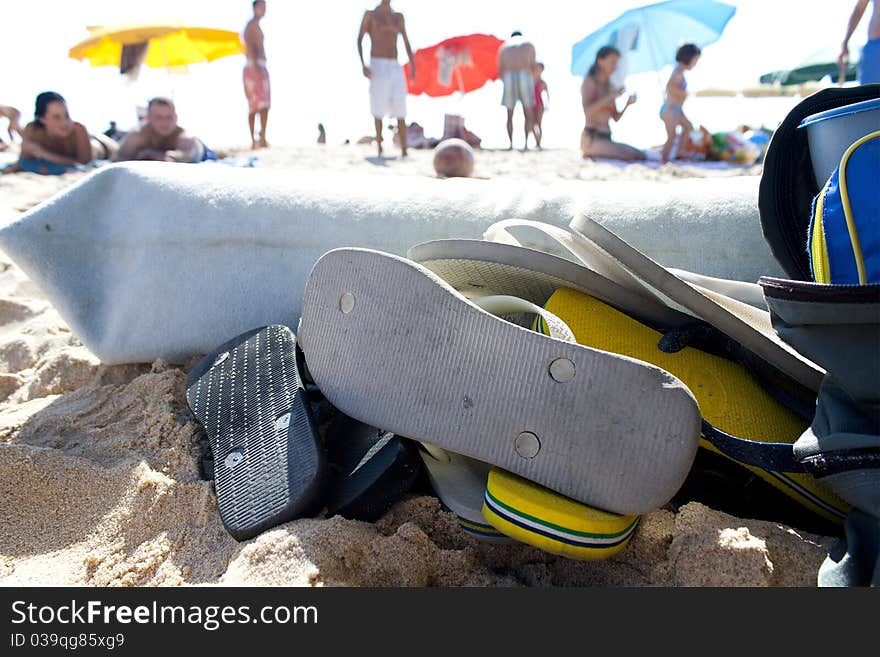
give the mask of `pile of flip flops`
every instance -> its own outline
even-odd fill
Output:
[[[806,513],[843,527],[850,541],[825,569],[825,583],[858,584],[877,580],[876,568],[878,435],[876,399],[878,272],[843,286],[815,275],[811,280],[761,279],[760,284],[718,279],[661,266],[597,222],[581,214],[565,229],[539,222],[513,219],[493,224],[481,240],[439,240],[415,245],[405,257],[357,247],[329,250],[315,264],[307,282],[298,326],[263,326],[230,341],[203,359],[189,374],[187,400],[210,439],[218,503],[224,524],[241,541],[281,522],[322,512],[375,521],[413,485],[422,466],[436,494],[470,535],[486,541],[518,541],[573,559],[604,559],[623,550],[644,514],[668,504],[707,455],[781,493]],[[877,215],[876,197],[855,191],[868,178],[845,174],[846,157],[806,217],[813,225],[809,246],[819,269],[847,270],[824,240],[835,240],[834,215],[836,186],[853,181],[849,196],[861,202],[860,216]],[[776,134],[766,175],[779,179],[772,185],[762,180],[762,226],[784,268],[793,271],[776,234],[794,210],[779,205],[797,197],[785,191],[786,166],[810,158],[780,156],[804,137],[788,135],[785,124]],[[858,272],[875,266],[880,240],[868,221],[861,224],[865,254]],[[518,234],[539,230],[562,256],[521,246]],[[833,108],[852,100],[844,94],[824,98]],[[804,302],[815,315],[804,320]]]
[[[594,221],[580,215],[568,231],[538,222],[511,220],[492,225],[484,240],[442,240],[415,245],[405,258],[373,250],[350,248],[331,250],[316,263],[307,283],[297,332],[276,324],[244,334],[205,357],[191,372],[186,398],[210,437],[218,502],[223,522],[241,540],[287,520],[326,511],[366,520],[376,519],[413,483],[420,460],[440,500],[460,518],[462,529],[487,540],[516,540],[580,560],[609,557],[625,547],[643,514],[666,505],[685,482],[699,449],[711,450],[748,469],[817,514],[841,522],[850,507],[808,473],[770,470],[750,457],[756,445],[791,446],[808,426],[823,371],[780,340],[772,329],[759,285],[709,278],[660,266]],[[515,232],[541,230],[568,252],[569,259],[517,245]],[[327,400],[343,426],[322,433],[314,416],[313,400]]]

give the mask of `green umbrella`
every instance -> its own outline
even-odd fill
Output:
[[[837,83],[840,71],[837,59],[839,51],[833,48],[826,48],[814,53],[792,69],[786,70],[774,71],[760,76],[760,82],[766,84],[797,85],[812,81],[819,81],[830,75]],[[853,46],[850,50],[850,58],[846,66],[844,80],[853,81],[857,79],[857,66],[861,49]]]

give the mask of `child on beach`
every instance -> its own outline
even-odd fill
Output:
[[[691,42],[679,48],[676,55],[677,64],[667,83],[665,100],[660,110],[660,116],[666,127],[667,139],[661,151],[661,159],[664,163],[668,161],[676,138],[677,129],[681,129],[679,152],[684,152],[688,150],[689,133],[694,129],[692,123],[688,120],[683,111],[683,104],[687,96],[687,84],[684,75],[685,71],[692,70],[700,58],[701,52],[700,48]]]
[[[541,149],[542,131],[542,121],[546,106],[544,98],[545,94],[549,103],[549,89],[547,83],[542,77],[544,70],[544,63],[535,63],[534,72],[535,85],[534,90],[533,129],[537,149]]]

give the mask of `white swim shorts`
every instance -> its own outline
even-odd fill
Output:
[[[406,117],[406,104],[407,86],[402,66],[394,59],[372,58],[369,65],[371,71],[370,88],[370,100],[371,112],[374,118],[381,119],[388,117],[401,119]]]

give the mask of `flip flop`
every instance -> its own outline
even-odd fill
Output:
[[[325,489],[325,503],[327,516],[339,515],[348,519],[374,522],[383,516],[413,485],[420,471],[421,461],[416,444],[412,441],[368,425],[339,413],[327,426],[325,439],[328,468],[328,483]]]
[[[820,366],[810,361],[781,339],[774,331],[768,309],[759,309],[717,291],[687,280],[674,270],[669,270],[631,246],[611,231],[597,222],[581,214],[569,224],[578,243],[598,249],[608,261],[615,263],[635,284],[643,287],[715,327],[750,351],[800,384],[817,392],[825,372]]]
[[[498,530],[486,521],[482,513],[483,500],[491,465],[453,452],[448,452],[430,444],[421,444],[419,452],[433,489],[439,499],[445,507],[455,514],[462,530],[469,535],[483,542],[498,543],[512,543],[513,539]]]
[[[488,477],[482,511],[483,515],[491,525],[508,536],[551,553],[578,560],[596,560],[609,558],[625,548],[639,524],[640,516],[615,514],[602,511],[563,497],[552,491],[505,471],[492,469]]]
[[[463,295],[470,298],[492,295],[508,295],[528,301],[542,307],[558,288],[569,288],[579,290],[604,301],[651,325],[669,326],[684,325],[692,321],[691,317],[673,309],[653,296],[617,283],[577,262],[545,252],[508,243],[479,240],[449,239],[421,243],[409,249],[406,257],[430,270]],[[555,227],[548,227],[558,231],[560,240],[569,233]]]
[[[278,324],[250,331],[230,340],[202,359],[188,375],[186,396],[190,409],[208,434],[213,460],[213,475],[221,520],[231,535],[239,541],[247,540],[272,527],[296,518],[310,516],[320,510],[322,490],[326,482],[324,456],[300,375],[296,355],[296,338],[289,328]]]
[[[810,425],[810,414],[801,415],[772,396],[745,367],[735,361],[698,348],[687,332],[674,330],[663,334],[633,319],[602,302],[578,291],[560,288],[547,302],[546,308],[567,324],[582,344],[649,362],[670,372],[684,382],[697,398],[704,423],[701,447],[722,455],[738,463],[818,515],[838,523],[843,521],[851,507],[810,474],[778,472],[743,463],[727,450],[723,442],[717,447],[714,438],[720,432],[757,443],[794,443]],[[704,342],[713,341],[719,353],[730,352],[721,341],[698,330],[696,334]],[[539,320],[538,329],[547,331]]]
[[[639,514],[662,506],[674,495],[686,477],[696,453],[700,422],[699,411],[691,393],[681,382],[659,368],[635,360],[544,336],[493,316],[463,296],[430,271],[405,258],[366,249],[337,249],[323,255],[313,268],[305,290],[299,340],[314,381],[334,406],[362,422],[495,465],[575,500],[620,514]]]
[[[599,559],[608,557],[622,549],[636,527],[637,516],[624,517],[599,511],[573,501],[538,485],[474,459],[440,449],[425,442],[422,447],[421,453],[432,484],[440,500],[458,516],[460,525],[464,531],[484,542],[521,542],[573,559]],[[568,342],[576,341],[571,329],[558,317],[521,299],[505,296],[490,296],[472,299],[478,306],[498,316],[521,312],[538,317],[543,331],[552,336]],[[628,518],[623,524],[620,518]]]
[[[787,344],[774,332],[760,286],[755,283],[714,278],[676,269],[665,268],[652,260],[597,222],[580,214],[570,224],[571,231],[541,222],[518,219],[505,220],[492,225],[484,233],[485,238],[505,248],[519,247],[519,241],[512,231],[520,229],[537,231],[549,239],[550,245],[574,265],[615,284],[618,292],[609,299],[600,288],[585,291],[650,325],[673,326],[675,321],[654,322],[641,314],[659,304],[670,310],[711,324],[741,344],[748,350],[799,384],[816,392],[825,371]],[[426,252],[447,266],[466,250],[462,245],[444,246],[444,241],[439,240],[412,247],[409,256],[422,263]],[[639,303],[620,305],[619,288],[625,289],[645,306],[640,311]],[[535,257],[520,257],[530,270],[544,271],[544,262]],[[481,258],[489,250],[478,246],[478,240],[470,240],[473,244],[467,248]],[[433,263],[423,263],[434,271],[438,268]]]
[[[576,290],[599,300],[648,326],[665,332],[671,329],[692,329],[701,322],[686,308],[672,302],[635,279],[629,271],[594,244],[562,229],[537,222],[510,220],[495,225],[487,231],[487,236],[500,241],[492,242],[473,240],[438,240],[421,244],[411,248],[408,255],[441,276],[455,287],[464,290],[489,290],[526,296],[536,303],[546,304],[555,291],[554,286]],[[755,459],[740,452],[734,462],[749,469],[809,510],[836,523],[840,522],[840,512],[847,507],[824,486],[815,487],[815,478],[768,467],[760,451]],[[689,272],[670,271],[674,275],[717,296],[740,302],[722,301],[736,307],[749,306],[743,314],[756,314],[762,325],[767,313],[760,287],[748,283],[705,277]],[[800,415],[809,416],[816,396],[810,388],[795,383],[758,359],[751,358],[746,350],[738,350],[753,371],[761,370],[767,382],[787,391],[787,402],[794,408],[800,402],[806,410]],[[536,229],[548,235],[571,259],[563,258],[519,246],[511,228]],[[762,334],[758,338],[776,356],[780,351],[775,339]],[[656,350],[656,339],[647,351],[629,354],[650,361],[649,352]],[[795,428],[789,427],[788,450]],[[806,378],[812,380],[813,365],[807,361],[810,373]],[[701,445],[709,450],[709,442],[703,438]],[[764,439],[780,439],[770,432]],[[601,343],[587,342],[592,346],[603,348]],[[803,426],[805,420],[797,419],[797,427]],[[606,280],[605,275],[613,276],[615,281]],[[611,344],[605,344],[604,348],[615,349]],[[664,311],[656,309],[660,303]],[[595,268],[590,270],[585,261]],[[748,336],[755,338],[754,330]]]

